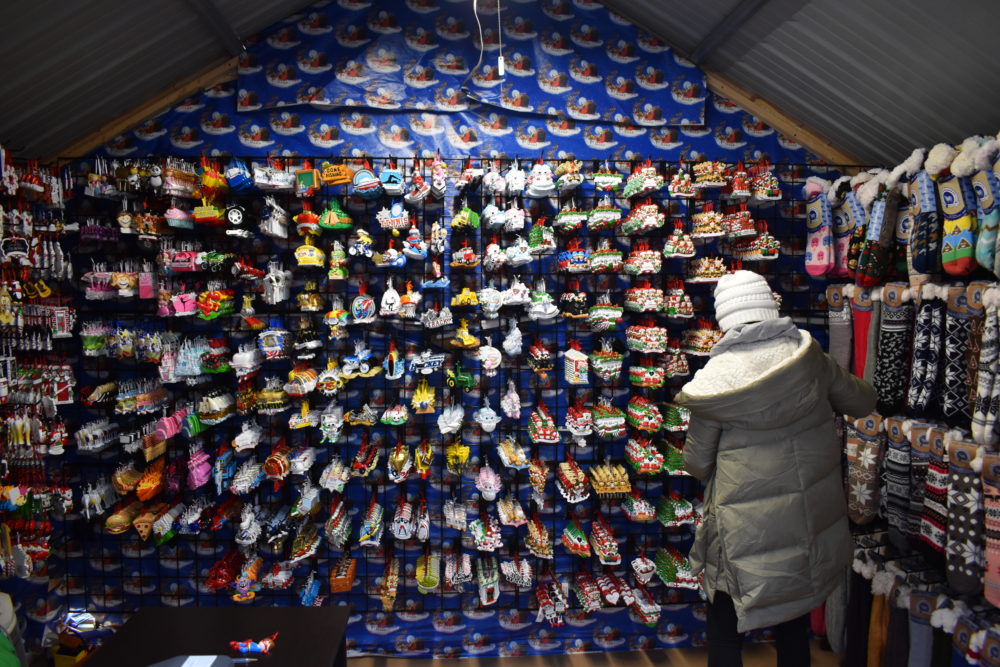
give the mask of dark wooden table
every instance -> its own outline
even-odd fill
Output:
[[[247,664],[253,667],[346,667],[345,633],[350,611],[345,607],[193,607],[188,608],[146,607],[135,613],[113,637],[93,655],[87,663],[88,667],[106,667],[145,666],[180,655],[224,655],[235,657],[241,655],[229,648],[229,641],[249,639],[259,640],[275,632],[279,633],[275,646],[268,655],[247,655],[260,660]]]

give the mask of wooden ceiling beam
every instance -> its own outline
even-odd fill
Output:
[[[48,163],[54,162],[61,158],[82,156],[157,114],[180,100],[217,84],[235,79],[238,57],[232,56],[216,62],[193,75],[164,89],[156,95],[97,130],[75,141],[47,159]]]
[[[846,165],[858,165],[862,164],[856,158],[838,148],[830,141],[805,126],[800,122],[791,118],[766,99],[748,91],[724,76],[710,70],[704,72],[708,89],[735,104],[781,134],[801,145],[829,164]]]

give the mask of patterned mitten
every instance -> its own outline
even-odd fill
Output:
[[[850,276],[847,268],[851,239],[856,223],[846,199],[843,195],[842,188],[848,188],[850,177],[845,176],[835,181],[828,190],[828,198],[831,205],[831,209],[834,243],[834,265],[828,274],[828,278],[845,278]]]
[[[943,270],[950,275],[959,276],[968,275],[978,267],[975,255],[976,233],[975,199],[967,179],[952,175],[940,176],[937,181],[941,209],[943,214],[943,237],[941,255]]]
[[[877,332],[878,317],[875,313],[875,305],[868,290],[847,285],[844,289],[845,296],[852,297],[850,304],[852,312],[853,336],[853,374],[863,378],[867,361],[870,332],[873,326]]]
[[[985,314],[983,303],[983,296],[989,284],[983,281],[974,281],[968,284],[966,292],[966,303],[970,320],[968,346],[966,355],[968,400],[970,417],[974,411],[978,386],[978,362],[981,351],[981,345]]]
[[[917,314],[914,334],[911,375],[906,409],[911,416],[920,417],[926,416],[937,387],[943,338],[943,324],[945,307],[943,298],[947,296],[946,289],[929,283],[923,286],[922,291],[923,300]]]
[[[859,187],[859,198],[863,199],[862,203],[870,205],[866,234],[855,276],[856,284],[870,287],[880,284],[889,267],[891,259],[892,238],[895,232],[896,212],[896,197],[894,193],[886,190],[881,177],[876,177]]]
[[[915,548],[920,545],[921,517],[923,512],[926,477],[930,454],[929,425],[906,420],[904,430],[908,427],[910,447],[910,479],[909,484],[910,492],[909,507],[907,517],[907,532],[911,547]]]
[[[932,614],[936,607],[936,594],[914,588],[910,593],[909,616],[909,644],[908,667],[931,667],[933,652],[933,629],[930,622]]]
[[[928,466],[925,480],[924,505],[921,517],[921,540],[932,554],[943,555],[945,550],[947,537],[948,497],[948,470],[947,451],[945,445],[945,431],[932,427],[928,432],[930,451]]]
[[[944,346],[942,362],[942,388],[941,403],[942,413],[946,419],[959,418],[963,421],[971,417],[968,400],[967,371],[966,357],[968,352],[970,319],[966,299],[967,289],[963,285],[947,288],[947,305],[944,329]]]
[[[843,369],[850,369],[852,332],[851,318],[851,309],[848,301],[844,296],[842,285],[829,285],[826,290],[829,337],[829,353]]]
[[[867,417],[856,420],[852,428],[848,426],[847,449],[849,491],[848,500],[848,517],[856,524],[863,525],[872,521],[877,516],[879,505],[879,469],[884,447],[884,435],[881,431],[882,417],[875,413]]]
[[[889,539],[901,552],[907,550],[907,519],[909,511],[910,495],[910,444],[905,430],[904,421],[900,418],[886,418],[885,423],[887,446],[884,465],[884,477],[886,496],[886,511]]]
[[[881,293],[882,310],[878,335],[878,343],[875,368],[872,382],[878,396],[878,411],[884,415],[894,414],[900,410],[906,395],[907,377],[910,355],[914,313],[909,291],[905,283],[889,283],[882,288]]]
[[[867,231],[867,226],[863,221],[854,227],[851,234],[848,250],[847,271],[850,279],[856,279],[860,258],[864,248]],[[854,193],[851,193],[847,196],[852,197]]]
[[[941,224],[937,204],[934,183],[926,171],[920,170],[913,178],[910,184],[911,206],[914,210],[915,216],[910,239],[910,250],[913,269],[919,274],[936,275],[940,268]]]
[[[977,219],[979,230],[975,251],[976,259],[979,265],[995,273],[1000,266],[997,260],[996,252],[998,240],[998,227],[1000,227],[1000,205],[998,205],[998,195],[1000,191],[994,171],[994,158],[1000,161],[997,142],[991,139],[978,149],[975,156],[975,172],[972,176],[971,180],[977,203]]]
[[[952,439],[948,446],[949,476],[948,497],[947,562],[947,580],[952,589],[961,595],[971,595],[983,590],[983,501],[979,474],[982,458],[981,447],[975,443]]]
[[[832,214],[826,191],[830,183],[818,178],[810,177],[803,189],[806,197],[807,225],[807,244],[805,260],[806,271],[810,276],[819,277],[827,275],[834,265],[834,259],[832,231]]]
[[[998,353],[1000,349],[1000,340],[998,340],[998,329],[997,292],[992,288],[987,290],[983,296],[985,314],[976,374],[977,387],[972,420],[972,433],[974,441],[991,447],[997,443],[996,425],[999,405],[994,402],[994,397],[997,393],[996,380]]]
[[[983,455],[982,475],[982,484],[983,500],[985,511],[985,559],[986,565],[984,594],[987,600],[995,606],[1000,607],[1000,455],[991,453]]]

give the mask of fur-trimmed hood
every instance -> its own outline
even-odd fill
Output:
[[[752,429],[764,426],[771,428],[791,423],[800,418],[803,409],[809,409],[812,404],[802,404],[796,397],[803,394],[803,388],[814,381],[809,377],[821,373],[819,366],[824,360],[823,352],[808,332],[800,330],[798,343],[782,338],[742,350],[735,348],[711,359],[682,389],[675,401],[709,418],[724,421],[738,427]]]

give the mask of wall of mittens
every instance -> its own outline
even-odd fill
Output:
[[[5,572],[59,580],[28,610],[34,620],[47,621],[71,607],[113,617],[146,605],[353,604],[351,652],[382,652],[390,635],[394,654],[490,655],[683,645],[703,641],[703,610],[685,557],[699,516],[699,487],[682,469],[686,414],[669,400],[722,336],[711,319],[711,288],[721,274],[742,265],[770,276],[786,311],[824,340],[825,285],[807,277],[801,187],[806,165],[524,159],[389,158],[87,160],[51,173],[32,164],[5,162],[2,317],[6,434],[4,509],[24,521],[5,525]]]
[[[937,627],[952,634],[956,654],[973,664],[998,664],[1000,645],[997,523],[1000,498],[997,361],[997,241],[998,143],[993,137],[971,137],[957,147],[944,144],[916,151],[895,169],[870,171],[832,181],[812,178],[806,185],[809,233],[806,266],[810,274],[831,281],[827,291],[830,351],[844,367],[874,383],[879,399],[877,413],[844,423],[849,517],[858,527],[852,598],[862,599],[857,609],[867,610],[873,595],[909,612],[909,631],[919,646]]]

